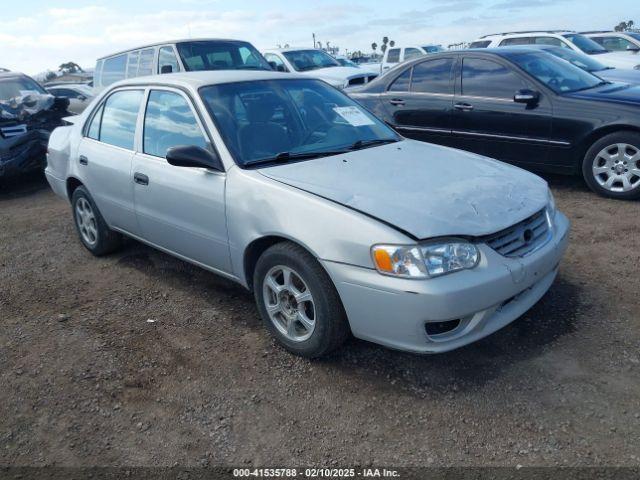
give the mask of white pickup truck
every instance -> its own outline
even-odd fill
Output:
[[[427,45],[425,46],[416,46],[396,47],[388,48],[383,57],[381,65],[381,74],[398,64],[410,59],[425,55],[436,53],[444,51],[443,47],[439,45]]]

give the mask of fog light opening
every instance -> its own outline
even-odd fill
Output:
[[[427,322],[425,325],[425,330],[428,336],[436,336],[445,334],[450,332],[454,330],[460,325],[461,321],[459,318],[455,320],[440,322]]]

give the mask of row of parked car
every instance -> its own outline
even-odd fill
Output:
[[[640,87],[603,78],[594,58],[565,47],[528,45],[423,53],[373,78],[376,72],[322,77],[322,71],[339,72],[339,62],[321,51],[288,49],[261,53],[245,41],[191,40],[151,45],[99,59],[94,78],[97,95],[81,115],[66,118],[67,125],[55,129],[49,138],[46,175],[53,191],[71,203],[74,223],[83,246],[96,256],[116,250],[126,235],[228,278],[252,290],[265,325],[281,345],[300,356],[317,357],[336,349],[350,334],[394,348],[421,353],[443,352],[471,343],[510,323],[537,302],[552,285],[568,243],[569,220],[558,210],[545,180],[493,158],[529,168],[581,173],[593,190],[610,197],[628,199],[640,196]]]

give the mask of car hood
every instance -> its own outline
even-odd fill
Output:
[[[616,68],[628,68],[633,69],[636,65],[640,64],[640,56],[632,54],[628,52],[606,52],[608,53],[595,54],[593,57],[602,63]]]
[[[596,72],[593,73],[598,76],[608,81],[615,82],[620,82],[629,84],[636,85],[640,84],[640,70],[620,69],[612,68],[614,69],[610,69]]]
[[[548,188],[546,182],[539,177],[523,170],[494,160],[458,150],[410,140],[401,142],[313,160],[259,169],[260,174],[277,181],[322,197],[387,223],[416,239],[450,236],[482,236],[502,230],[532,215],[545,207],[548,201]]]
[[[331,67],[302,72],[303,74],[324,80],[330,83],[338,83],[343,84],[345,80],[357,77],[365,77],[370,75],[370,73],[361,69],[352,67]]]
[[[630,105],[640,105],[640,85],[630,85],[626,83],[612,83],[604,86],[577,92],[565,94],[567,97],[621,104]]]

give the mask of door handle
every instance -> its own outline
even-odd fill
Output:
[[[149,184],[149,180],[148,176],[138,172],[137,171],[134,175],[134,180],[137,184],[145,186]]]
[[[88,158],[86,156],[82,155],[80,155],[79,160],[80,165],[88,165]]]
[[[468,103],[456,103],[454,106],[455,109],[461,111],[472,111],[474,108],[474,106]]]
[[[403,106],[405,105],[405,101],[401,99],[392,99],[388,102],[392,105],[397,106]]]

